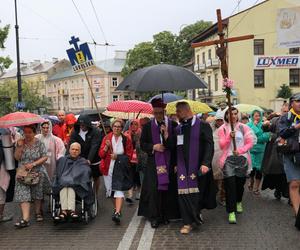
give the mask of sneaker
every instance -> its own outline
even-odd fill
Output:
[[[237,213],[242,213],[243,211],[242,203],[240,202],[238,202],[237,205]]]
[[[229,224],[236,224],[236,219],[235,212],[231,212],[230,214],[229,212],[229,219],[228,217]]]
[[[120,225],[121,214],[116,212],[113,216],[112,219],[115,223],[116,225]]]
[[[132,198],[126,198],[126,202],[130,205],[134,204],[134,202]]]

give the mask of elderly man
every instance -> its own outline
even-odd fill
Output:
[[[175,160],[174,155],[176,154],[170,152],[175,149],[174,144],[172,144],[172,138],[175,134],[176,122],[172,121],[165,116],[165,110],[166,104],[160,99],[154,99],[151,103],[153,107],[154,120],[153,119],[143,127],[140,142],[141,148],[148,156],[143,183],[142,186],[138,215],[146,217],[151,223],[152,228],[157,228],[161,224],[167,224],[170,219],[180,218],[177,201],[177,196],[176,175],[174,172],[174,166]]]
[[[75,200],[76,194],[82,199],[84,199],[86,204],[88,205],[92,203],[92,199],[91,197],[92,193],[91,178],[91,171],[87,162],[84,158],[80,157],[81,148],[80,144],[75,142],[70,145],[69,155],[62,157],[58,160],[57,165],[56,173],[53,185],[53,192],[54,196],[59,197],[61,204],[61,214],[54,219],[59,220],[65,220],[69,214],[73,219],[79,218],[75,210]]]
[[[58,137],[64,142],[65,142],[67,132],[66,129],[65,115],[65,111],[61,110],[59,110],[57,116],[59,120],[59,123],[54,125],[52,131],[53,135],[57,136]]]

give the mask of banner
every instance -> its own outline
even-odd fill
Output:
[[[300,47],[300,6],[298,7],[279,9],[277,15],[276,30],[277,28],[277,39],[278,47],[283,48],[291,48]]]
[[[254,56],[254,68],[257,69],[268,69],[289,68],[299,68],[300,66],[300,57],[299,53],[294,55],[290,55],[270,56]]]

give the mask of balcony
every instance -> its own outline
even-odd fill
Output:
[[[216,69],[220,67],[219,59],[208,59],[206,63],[206,67],[209,69]]]
[[[205,72],[206,66],[205,68],[205,64],[195,64],[194,67],[194,72],[201,72],[199,73],[204,72]]]

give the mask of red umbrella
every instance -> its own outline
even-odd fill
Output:
[[[142,113],[151,114],[153,110],[151,104],[149,103],[144,102],[135,100],[127,100],[125,101],[116,101],[107,106],[107,110],[110,111],[116,112],[135,113],[137,114]]]
[[[0,118],[0,128],[4,128],[13,127],[22,126],[39,123],[45,121],[42,117],[36,114],[25,112],[15,112],[6,115]]]

